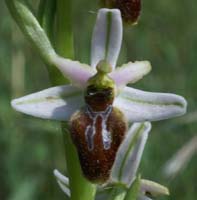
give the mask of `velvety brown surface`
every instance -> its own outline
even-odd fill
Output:
[[[85,102],[93,109],[91,110],[98,111],[102,111],[106,109],[109,105],[112,105],[114,98],[114,89],[109,87],[110,88],[101,88],[103,89],[95,88],[97,87],[90,85],[92,86],[88,86],[87,89],[85,96]]]
[[[77,148],[80,161],[82,170],[86,178],[93,182],[102,183],[108,180],[110,173],[111,169],[115,159],[116,153],[125,135],[127,128],[127,123],[126,123],[123,115],[117,108],[113,108],[113,109],[107,121],[107,130],[110,131],[112,137],[112,141],[110,149],[106,150],[103,147],[102,137],[101,133],[102,127],[101,123],[102,121],[101,117],[98,117],[96,123],[96,133],[94,137],[94,149],[89,151],[85,136],[86,127],[92,123],[92,119],[90,119],[87,113],[83,110],[80,111],[74,114],[71,120],[70,127],[73,141]]]
[[[112,8],[116,8],[120,9],[124,22],[129,23],[136,23],[140,15],[141,7],[141,0],[102,0],[103,5]]]

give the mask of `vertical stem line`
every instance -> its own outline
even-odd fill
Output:
[[[71,200],[94,200],[95,195],[96,191],[96,186],[87,181],[84,177],[82,173],[76,149],[72,142],[69,131],[68,124],[62,123],[62,130],[65,144],[65,148],[67,167],[70,185],[71,193]],[[56,3],[57,10],[56,11],[56,21],[57,25],[56,30],[56,46],[58,54],[62,56],[67,58],[74,59],[74,47],[72,25],[72,0],[57,0]]]

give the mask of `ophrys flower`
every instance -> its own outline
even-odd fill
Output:
[[[99,12],[93,34],[92,42],[91,61],[91,66],[60,57],[55,53],[50,54],[50,62],[61,70],[64,75],[70,79],[71,85],[58,86],[41,91],[12,101],[12,106],[19,111],[36,117],[64,121],[70,121],[70,127],[74,142],[76,144],[84,173],[90,180],[102,182],[109,178],[111,168],[114,162],[117,150],[123,139],[127,128],[127,123],[150,121],[154,121],[177,116],[184,114],[186,110],[186,102],[183,97],[174,94],[154,93],[142,91],[126,86],[126,84],[135,82],[150,71],[151,67],[149,61],[138,61],[134,63],[130,62],[120,67],[115,68],[121,46],[122,38],[122,22],[119,10],[115,9],[101,9]],[[102,168],[104,160],[106,165],[109,164],[103,173]],[[91,172],[97,164],[99,166],[95,172]],[[102,157],[95,153],[94,150],[101,152]],[[121,137],[115,142],[115,137]],[[113,141],[117,144],[113,148]],[[92,167],[86,166],[87,162]],[[87,153],[87,157],[84,156],[84,152]],[[109,156],[113,150],[113,155]]]

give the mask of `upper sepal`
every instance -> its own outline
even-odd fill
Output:
[[[83,101],[82,91],[77,88],[73,86],[67,85],[63,85],[65,86],[60,86],[54,87],[35,93],[16,99],[12,100],[11,104],[14,109],[20,112],[37,117],[46,119],[50,119],[62,121],[68,121],[71,115],[83,105],[84,105],[84,99]]]
[[[92,38],[91,55],[91,65],[94,69],[95,68],[99,61],[102,60],[106,60],[110,63],[113,68],[115,68],[116,64],[119,54],[121,46],[122,40],[122,21],[120,11],[117,9],[109,9],[103,8],[105,9],[100,9],[98,13],[96,23],[94,29]]]

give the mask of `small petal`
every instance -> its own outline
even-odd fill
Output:
[[[85,88],[88,79],[96,73],[96,70],[93,69],[89,66],[85,64],[83,64],[77,61],[73,61],[69,59],[66,59],[58,56],[54,56],[56,57],[53,57],[53,64],[61,71],[63,75],[71,81],[72,85],[74,85],[80,88]]]
[[[115,81],[117,87],[121,87],[126,85],[129,83],[134,83],[141,79],[144,75],[148,74],[151,70],[151,66],[150,62],[146,61],[137,61],[133,63],[131,62],[130,62],[119,67],[115,70],[109,74],[111,78]]]
[[[53,171],[55,177],[57,178],[57,182],[60,187],[65,194],[69,197],[70,197],[70,191],[69,184],[69,180],[66,176],[62,175],[59,171],[55,169],[54,172]]]
[[[91,57],[91,66],[95,68],[99,61],[102,60],[107,60],[111,65],[114,68],[116,65],[120,50],[122,41],[122,21],[120,11],[117,9],[109,9],[103,8],[105,9],[100,9],[98,14],[97,19],[92,38]]]
[[[152,121],[156,121],[169,118],[178,116],[183,115],[186,111],[187,104],[186,100],[182,97],[174,94],[166,93],[159,93],[147,92],[139,90],[129,87],[125,87],[121,92],[114,102],[114,106],[115,106],[122,110],[127,117],[130,122]]]
[[[149,194],[153,197],[155,197],[163,195],[169,195],[169,191],[167,187],[166,189],[166,187],[155,182],[149,180],[141,179],[141,193],[144,194]]]
[[[143,150],[145,146],[147,140],[148,134],[151,128],[151,124],[148,122],[144,122],[146,123],[135,123],[132,125],[118,151],[117,154],[112,170],[111,176],[112,182],[119,182],[127,185],[128,186],[131,184],[135,177],[142,155]]]
[[[59,86],[51,88],[32,94],[16,99],[11,102],[12,107],[16,110],[23,113],[37,117],[56,120],[65,121],[69,120],[70,116],[85,103],[83,103],[82,91],[77,88],[73,86],[67,85],[63,85],[65,86]]]

